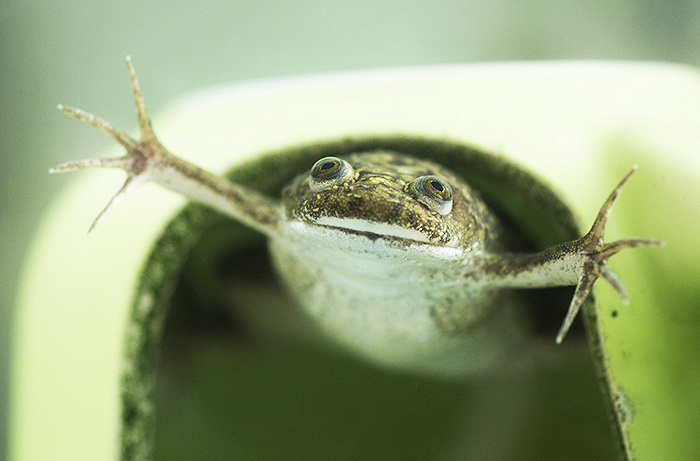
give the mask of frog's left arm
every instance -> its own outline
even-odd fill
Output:
[[[470,277],[487,279],[491,285],[515,288],[540,288],[576,285],[576,289],[571,302],[565,319],[556,339],[556,343],[561,343],[596,280],[601,276],[612,285],[626,304],[627,298],[623,285],[607,264],[609,258],[624,249],[651,245],[662,245],[661,241],[645,238],[635,238],[608,243],[604,242],[605,227],[613,206],[624,186],[636,169],[636,165],[621,181],[603,204],[589,232],[580,239],[551,247],[541,252],[532,254],[516,254],[518,253],[484,255]]]

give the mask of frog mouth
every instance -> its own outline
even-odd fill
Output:
[[[393,238],[407,240],[420,243],[432,243],[429,238],[419,231],[414,229],[406,228],[398,225],[371,221],[355,218],[320,217],[314,221],[316,225],[337,229],[356,234],[364,235],[370,238]]]

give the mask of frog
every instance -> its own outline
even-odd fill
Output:
[[[532,338],[522,307],[510,290],[575,286],[568,310],[553,342],[560,346],[599,277],[610,283],[625,303],[629,302],[623,284],[608,266],[608,259],[621,251],[637,247],[664,245],[660,240],[638,237],[605,243],[605,230],[613,205],[637,168],[633,167],[604,201],[589,231],[581,239],[564,242],[536,252],[516,252],[508,250],[506,226],[479,193],[445,165],[388,150],[378,149],[320,158],[283,188],[280,198],[272,197],[207,171],[169,152],[155,135],[131,59],[127,63],[142,138],[135,140],[94,114],[59,104],[59,110],[108,134],[126,150],[124,157],[96,158],[67,162],[49,170],[53,173],[92,168],[114,168],[126,171],[126,181],[90,226],[89,233],[134,189],[149,180],[209,207],[264,235],[275,271],[302,311],[336,344],[382,367],[448,376],[479,375],[498,369],[514,368],[525,360]]]

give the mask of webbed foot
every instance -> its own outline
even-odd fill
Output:
[[[572,324],[577,314],[592,288],[596,280],[601,277],[611,284],[621,297],[624,303],[628,304],[628,298],[622,283],[609,267],[607,262],[610,257],[624,249],[642,246],[662,246],[664,242],[648,238],[632,238],[609,243],[604,242],[605,227],[613,206],[623,188],[637,168],[636,164],[632,169],[622,180],[612,192],[601,208],[589,232],[582,238],[576,242],[578,253],[586,257],[569,309],[556,338],[556,344],[561,343]]]

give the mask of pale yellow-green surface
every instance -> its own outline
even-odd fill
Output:
[[[177,201],[172,197],[152,195],[145,200],[135,200],[110,217],[114,224],[87,237],[85,226],[116,185],[113,181],[85,177],[80,179],[60,197],[35,240],[27,267],[31,277],[23,283],[19,297],[20,312],[17,319],[13,389],[12,455],[14,459],[113,459],[116,455],[119,411],[118,402],[118,379],[121,367],[121,346],[125,322],[138,269],[159,229],[159,225]]]
[[[622,165],[636,160],[650,172],[651,180],[628,185],[631,198],[621,203],[619,232],[623,235],[638,235],[643,233],[664,239],[668,245],[659,252],[650,251],[620,256],[619,272],[628,287],[632,301],[629,307],[615,308],[615,295],[609,290],[598,290],[609,309],[615,309],[620,313],[616,320],[604,315],[612,364],[619,378],[621,390],[633,407],[635,415],[629,426],[634,447],[646,459],[695,459],[700,454],[700,442],[696,436],[700,431],[700,245],[697,237],[700,226],[700,124],[697,120],[686,126],[664,126],[661,130],[641,132],[634,130],[624,132],[608,146],[608,164],[612,171],[619,170]]]
[[[509,156],[537,171],[563,193],[586,223],[590,223],[606,195],[634,162],[641,166],[614,211],[608,240],[639,234],[666,239],[667,248],[632,250],[613,259],[612,265],[628,287],[631,303],[625,307],[607,286],[598,290],[602,297],[601,315],[615,380],[635,413],[627,428],[638,459],[689,459],[700,454],[695,436],[700,429],[698,328],[700,323],[696,278],[700,245],[695,237],[698,222],[700,103],[700,78],[696,70],[667,64],[573,63],[501,64],[383,71],[302,78],[215,89],[186,98],[154,121],[164,145],[187,159],[217,171],[251,153],[302,141],[353,134],[405,132],[462,140]],[[84,231],[118,185],[119,174],[111,172],[82,172],[75,186],[59,198],[44,222],[22,280],[15,341],[11,434],[13,459],[110,459],[117,452],[119,352],[128,306],[138,268],[158,230],[181,200],[153,187],[144,187],[113,213],[87,238]]]

